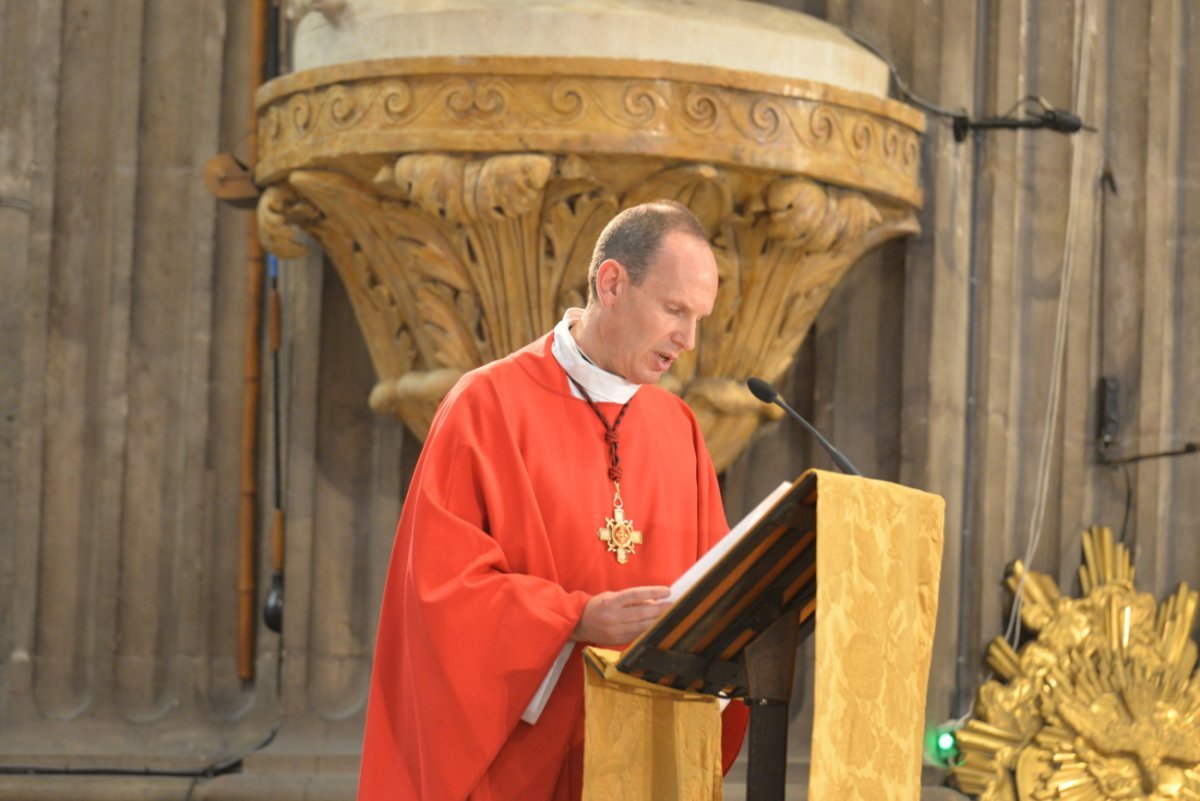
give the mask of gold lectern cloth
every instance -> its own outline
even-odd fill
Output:
[[[818,471],[817,609],[813,736],[808,797],[812,801],[916,801],[919,797],[926,689],[937,608],[943,537],[943,498],[890,483]],[[618,653],[589,647],[585,652],[585,738],[584,801],[705,801],[721,799],[721,723],[717,699],[656,686],[617,672]]]
[[[915,801],[919,798],[926,690],[937,609],[943,535],[944,501],[941,497],[885,482],[822,472],[818,476],[818,500],[816,644],[813,733],[808,798],[812,801]]]
[[[585,650],[585,744],[583,801],[720,801],[722,797],[721,728],[720,706],[717,698],[658,686],[618,672],[614,666],[620,657],[619,652],[590,647]]]

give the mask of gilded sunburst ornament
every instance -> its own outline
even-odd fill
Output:
[[[957,733],[961,759],[952,773],[960,789],[987,801],[1071,801],[1200,799],[1200,673],[1192,674],[1197,662],[1197,644],[1189,638],[1197,609],[1197,594],[1184,583],[1163,604],[1136,590],[1128,549],[1114,542],[1110,529],[1094,527],[1083,533],[1084,564],[1079,568],[1082,598],[1063,597],[1053,579],[1016,563],[1007,583],[1015,591],[1024,576],[1022,620],[1039,635],[1018,653],[1000,636],[989,645],[987,662],[1001,679],[985,682],[978,693],[974,717]]]

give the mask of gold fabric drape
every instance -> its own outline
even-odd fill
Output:
[[[818,476],[817,596],[814,719],[808,798],[812,801],[915,801],[919,798],[926,690],[937,609],[943,535],[944,500],[937,496],[885,482],[822,472]]]
[[[619,652],[589,647],[585,651],[585,745],[583,801],[719,801],[722,797],[721,745],[721,721],[719,701],[715,697],[679,691],[651,684],[618,672],[614,667],[620,656]]]

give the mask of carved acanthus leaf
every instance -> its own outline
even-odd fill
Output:
[[[273,211],[276,230],[299,223],[319,240],[341,274],[363,329],[380,382],[371,398],[372,408],[396,412],[417,434],[424,435],[449,378],[518,349],[553,327],[567,306],[585,304],[587,270],[595,240],[617,210],[654,198],[676,198],[693,209],[710,232],[721,285],[713,312],[700,326],[697,349],[678,358],[662,384],[693,406],[718,470],[732,462],[762,420],[778,414],[751,397],[742,383],[749,374],[776,381],[785,373],[808,329],[843,273],[869,244],[904,231],[912,218],[877,208],[867,196],[802,179],[776,179],[702,163],[656,168],[638,160],[615,169],[612,161],[534,154],[484,156],[421,154],[403,155],[382,169],[378,160],[365,160],[344,174],[323,170],[294,171],[288,183],[267,194],[261,211]]]
[[[372,410],[381,414],[399,414],[408,407],[419,406],[426,407],[435,406],[462,376],[463,371],[450,368],[443,368],[437,370],[408,372],[397,378],[380,380],[372,390],[369,397],[369,404]],[[424,437],[428,429],[427,424],[424,431],[417,430],[418,435]]]
[[[714,232],[733,214],[732,192],[726,175],[711,164],[694,164],[667,169],[655,174],[623,198],[623,205],[627,207],[662,198],[676,200],[689,208],[699,219],[707,231]]]
[[[474,202],[475,217],[495,222],[525,215],[540,206],[543,191],[554,168],[554,160],[548,156],[528,154],[494,156],[482,162],[473,192],[467,191]]]
[[[769,233],[771,237],[784,241],[787,245],[810,252],[824,253],[839,249],[849,242],[856,242],[872,227],[882,222],[882,215],[872,202],[859,193],[824,186],[805,178],[785,178],[774,182],[768,190],[766,200],[771,219]]]
[[[527,213],[537,204],[555,163],[550,157],[530,154],[493,156],[484,159],[432,154],[402,156],[395,164],[394,179],[402,197],[414,203],[434,218],[464,224],[483,220],[493,222],[517,217]]]
[[[765,405],[749,392],[743,380],[723,378],[697,378],[687,384],[686,389],[689,403],[701,400],[718,412],[724,415],[762,414],[769,419],[780,419],[784,413],[780,407],[770,404]]]
[[[265,249],[281,258],[290,259],[301,258],[309,252],[308,247],[300,240],[298,231],[293,226],[293,222],[299,225],[312,224],[318,215],[312,206],[302,201],[292,189],[285,185],[274,185],[265,189],[259,200],[256,213],[260,241]]]
[[[536,280],[539,318],[535,326],[543,331],[553,326],[568,307],[582,307],[586,301],[587,273],[593,246],[604,226],[617,210],[618,203],[615,194],[595,178],[583,160],[576,157],[566,157],[558,163],[556,179],[547,187],[538,235]]]

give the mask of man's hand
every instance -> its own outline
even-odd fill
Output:
[[[665,586],[642,586],[614,592],[604,592],[592,597],[586,605],[580,620],[571,636],[571,640],[605,646],[623,645],[630,642],[649,628],[671,604],[665,600],[669,594],[669,588]]]

